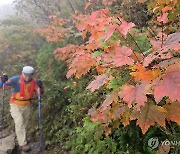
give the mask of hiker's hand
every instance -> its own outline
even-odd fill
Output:
[[[42,81],[40,80],[36,80],[36,83],[39,88],[42,88]]]
[[[1,76],[1,80],[3,84],[4,83],[8,80],[8,75],[4,74]]]

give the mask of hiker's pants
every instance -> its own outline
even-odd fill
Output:
[[[19,146],[23,146],[23,145],[27,144],[26,135],[26,129],[29,119],[30,110],[30,106],[19,106],[15,104],[10,104],[10,109],[11,115],[14,120],[15,126],[15,130]]]

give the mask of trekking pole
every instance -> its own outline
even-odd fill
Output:
[[[4,102],[5,90],[5,86],[3,82],[2,91],[2,104],[1,117],[2,115],[1,124],[1,134],[0,139],[1,137],[1,144],[2,142],[3,135],[4,123],[4,114],[5,116],[4,111]]]
[[[38,86],[38,125],[39,133],[39,137],[40,151],[42,147],[42,133],[41,120],[41,98],[40,89]]]
[[[4,104],[5,90],[5,86],[3,82],[2,91],[2,122],[1,126],[3,130],[4,126],[4,114],[5,116],[4,111]]]

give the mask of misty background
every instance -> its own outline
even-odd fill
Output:
[[[0,19],[3,19],[9,16],[15,15],[16,13],[14,6],[14,4],[11,4],[9,1],[9,4],[5,4],[1,2],[0,5]]]

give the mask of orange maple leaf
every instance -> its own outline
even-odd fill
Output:
[[[105,72],[106,68],[106,67],[98,65],[97,67],[96,65],[96,69],[98,73],[99,74],[103,74]]]
[[[161,73],[160,69],[155,69],[149,70],[142,66],[142,64],[139,64],[139,63],[130,68],[133,70],[136,70],[136,72],[132,72],[130,73],[132,77],[133,76],[136,81],[152,81],[158,77],[158,75],[159,77]]]
[[[164,13],[170,10],[172,10],[172,7],[171,6],[167,6],[163,8],[162,11]]]
[[[150,71],[145,70],[147,69],[143,67],[142,64],[139,63],[131,67],[131,69],[137,72],[131,72],[130,75],[134,77],[136,81],[142,81],[140,80],[145,81],[150,81],[151,79],[149,72]]]
[[[167,111],[166,119],[173,121],[180,125],[180,102],[176,102],[178,101],[170,103],[169,103],[163,106]]]
[[[167,111],[162,107],[155,105],[146,104],[146,105],[142,107],[140,111],[138,111],[134,110],[130,117],[131,121],[132,120],[138,119],[137,120],[136,124],[141,128],[143,134],[145,134],[147,130],[148,130],[150,126],[154,126],[155,122],[161,126],[165,128],[165,118]]]
[[[117,103],[118,101],[118,91],[115,91],[111,93],[105,100],[102,104],[99,109],[102,111],[106,110],[106,108],[114,102]]]

